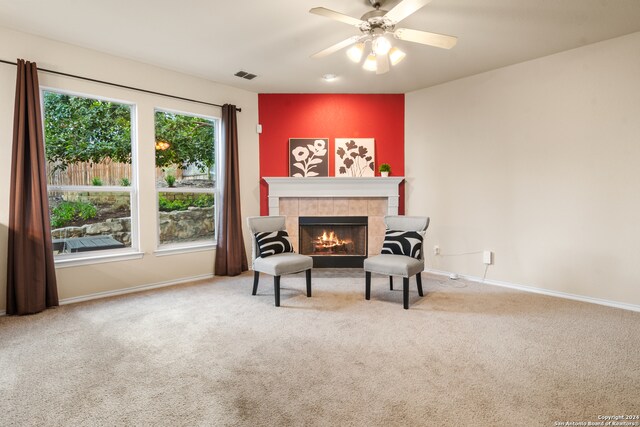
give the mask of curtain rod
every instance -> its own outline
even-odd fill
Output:
[[[144,89],[96,79],[47,69],[37,67],[39,71],[69,77],[83,80],[132,90],[145,93],[167,97],[175,99],[197,103],[211,106],[222,107],[222,105],[193,99]],[[16,65],[18,63],[1,59],[0,62],[11,65]],[[236,110],[241,113],[242,109],[237,107]]]

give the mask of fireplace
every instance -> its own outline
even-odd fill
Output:
[[[321,217],[315,216],[313,217],[299,217],[299,253],[313,257],[315,268],[335,267],[339,268],[362,267],[367,255],[368,218],[364,216],[327,216]]]

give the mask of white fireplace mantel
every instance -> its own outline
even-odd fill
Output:
[[[263,179],[268,183],[269,215],[279,215],[279,198],[284,197],[295,197],[299,198],[312,197],[383,197],[388,199],[388,215],[397,215],[399,203],[399,185],[405,177],[374,177],[358,178],[324,177],[295,178],[285,177],[264,177]]]

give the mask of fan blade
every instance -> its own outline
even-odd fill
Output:
[[[323,7],[317,7],[309,10],[309,12],[317,15],[322,16],[342,22],[351,25],[358,27],[365,22],[361,20]]]
[[[390,67],[389,66],[389,59],[387,54],[383,54],[385,55],[376,55],[376,74],[384,74],[388,72]]]
[[[394,31],[394,36],[399,39],[447,49],[449,49],[455,46],[457,42],[457,37],[410,29],[401,28]]]
[[[324,57],[329,55],[350,45],[358,41],[363,36],[353,36],[333,45],[313,55],[310,57],[315,59]]]
[[[403,0],[383,16],[389,19],[395,23],[399,22],[406,18],[430,2],[432,0]]]

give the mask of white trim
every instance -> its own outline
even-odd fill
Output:
[[[162,247],[154,251],[154,256],[164,256],[196,252],[216,250],[217,242],[206,242],[208,243],[197,245],[192,244],[186,245],[178,245],[167,247]]]
[[[128,106],[130,110],[131,174],[131,186],[73,186],[47,185],[47,195],[51,192],[63,192],[67,191],[74,192],[98,193],[103,192],[120,192],[129,194],[130,230],[130,239],[131,245],[130,250],[136,251],[135,254],[117,255],[78,256],[74,255],[63,258],[55,254],[55,264],[57,268],[62,268],[80,265],[142,258],[143,254],[138,252],[140,247],[139,232],[139,196],[140,192],[138,187],[139,169],[138,148],[139,144],[138,125],[138,104],[134,102],[105,97],[91,94],[44,86],[40,86],[41,118],[43,124],[45,117],[44,94],[47,92],[76,97],[114,103]],[[99,251],[91,251],[92,255]],[[44,142],[46,150],[46,139]],[[139,256],[134,255],[139,253]]]
[[[458,274],[459,278],[488,285],[497,286],[533,293],[566,299],[595,304],[617,308],[631,311],[640,312],[640,305],[631,304],[603,299],[551,290],[525,285],[516,284],[508,282],[489,279],[484,280],[480,277],[464,275]],[[444,271],[426,268],[425,272],[448,277],[453,273]]]
[[[188,116],[201,118],[214,121],[221,121],[221,116],[214,116],[196,113],[189,111],[185,111],[167,108],[159,107],[154,107],[154,118],[156,112],[165,112],[171,114]],[[215,108],[222,109],[222,107],[212,106]]]
[[[583,296],[561,292],[542,289],[529,286],[513,284],[508,282],[489,280],[482,281],[482,278],[474,276],[458,275],[462,279],[495,286],[499,286],[513,289],[567,299],[607,306],[631,311],[640,312],[640,306],[636,305]],[[77,297],[67,298],[60,301],[61,305],[120,295],[169,286],[194,281],[213,278],[214,274],[206,274],[204,275],[194,276],[170,281],[138,286],[111,291],[106,291]],[[425,269],[424,272],[447,277],[453,273],[432,269]],[[0,310],[0,316],[6,316],[6,310]]]
[[[100,251],[92,251],[90,256],[83,257],[63,258],[57,257],[54,262],[56,268],[63,268],[94,264],[132,260],[143,258],[145,254],[141,252],[112,253],[104,255],[95,255]]]
[[[133,191],[132,186],[96,186],[88,185],[84,186],[72,185],[48,185],[48,191],[69,192],[96,193],[103,192],[111,192],[132,193]]]
[[[183,278],[180,279],[137,286],[110,291],[105,291],[81,296],[68,298],[63,299],[59,301],[59,305],[66,305],[86,301],[133,293],[181,284],[185,283],[213,278],[215,274],[207,274]],[[0,317],[5,316],[6,314],[6,310],[0,310]]]
[[[129,100],[114,98],[91,94],[86,92],[81,92],[64,89],[61,89],[56,87],[40,85],[41,97],[42,103],[44,102],[44,98],[43,93],[45,91],[59,94],[90,99],[96,99],[100,101],[122,104],[130,106],[136,105],[136,103]]]
[[[213,213],[214,231],[213,242],[209,241],[206,245],[212,245],[215,250],[217,238],[219,203],[222,199],[221,192],[222,177],[220,159],[220,153],[222,145],[221,136],[222,120],[221,116],[212,116],[166,108],[154,107],[154,123],[158,112],[191,117],[196,117],[211,121],[214,125],[214,160],[215,178],[214,185],[205,188],[177,187],[158,187],[156,183],[156,217],[157,221],[156,238],[156,248],[154,252],[155,256],[161,256],[208,250],[212,248],[202,248],[192,242],[189,248],[181,247],[174,247],[164,248],[160,240],[160,219],[159,201],[160,193],[176,193],[213,194],[214,198]]]
[[[195,281],[213,278],[214,276],[212,272],[211,274],[207,274],[183,278],[169,281],[153,283],[153,284],[142,285],[110,291],[106,291],[75,297],[67,298],[60,300],[60,305],[64,305],[91,300],[127,294],[164,287]]]
[[[269,197],[381,197],[398,196],[398,187],[405,177],[390,177],[386,178],[378,177],[354,178],[328,177],[292,178],[286,177],[263,177],[269,186]]]
[[[204,188],[200,187],[190,187],[186,186],[184,187],[156,187],[158,193],[183,193],[206,194],[215,194],[217,189],[213,186]]]
[[[140,211],[139,164],[140,160],[138,156],[140,143],[138,131],[138,104],[133,104],[131,111],[131,163],[131,179],[130,186],[131,190],[130,197],[130,213],[131,217],[130,230],[130,242],[133,250],[140,251]]]
[[[399,186],[405,177],[363,177],[357,178],[329,177],[292,178],[288,177],[263,177],[268,186],[269,215],[279,215],[279,197],[296,197],[300,198],[311,197],[380,197],[387,198],[387,215],[398,215],[399,197]]]

